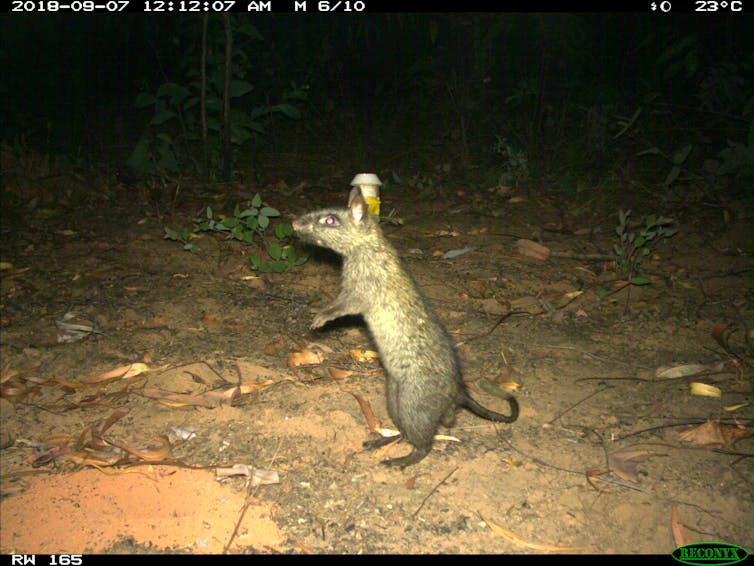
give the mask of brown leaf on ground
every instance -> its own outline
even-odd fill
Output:
[[[310,365],[317,365],[321,363],[323,359],[322,355],[318,352],[306,349],[299,351],[290,353],[288,357],[287,363],[289,367],[296,367]]]
[[[114,466],[123,460],[123,455],[122,451],[106,451],[102,450],[94,451],[82,451],[65,451],[58,455],[58,459],[63,459],[74,463],[80,466],[89,466],[97,468]]]
[[[105,439],[105,442],[122,450],[134,456],[138,459],[147,462],[159,462],[168,458],[171,453],[171,447],[169,439],[163,435],[157,435],[152,440],[160,442],[161,446],[150,449],[140,449],[134,448],[127,444],[111,439]]]
[[[8,381],[12,378],[16,376],[21,374],[21,371],[10,368],[7,366],[2,367],[4,368],[0,368],[0,384],[4,383]]]
[[[480,517],[490,528],[493,532],[515,546],[532,549],[544,552],[570,552],[583,550],[587,547],[577,547],[563,546],[540,544],[525,540],[502,526],[486,519],[479,513]]]
[[[644,462],[655,454],[642,450],[635,450],[627,449],[608,455],[608,461],[612,472],[623,480],[635,483],[638,483],[637,470],[637,466],[640,462]]]
[[[730,444],[737,439],[750,435],[746,428],[729,425],[709,421],[703,424],[693,427],[679,433],[680,440],[691,443],[693,446],[708,448],[720,448]]]
[[[3,382],[0,386],[0,398],[6,399],[12,402],[24,399],[29,392],[28,388],[18,380],[12,380],[14,381]]]
[[[737,327],[733,324],[718,323],[712,328],[711,335],[713,338],[730,357],[737,357],[733,352],[729,345],[729,339],[731,334],[737,330]]]
[[[327,370],[330,376],[334,379],[340,380],[345,379],[349,377],[355,373],[352,371],[331,367],[328,367]]]
[[[586,470],[586,477],[587,481],[592,488],[599,492],[604,491],[604,489],[597,486],[595,482],[591,478],[609,474],[609,470],[599,468],[601,469],[592,469]]]
[[[94,383],[98,383],[109,380],[122,379],[128,379],[149,371],[149,367],[143,363],[134,363],[119,367],[91,378],[84,378],[80,382],[89,384]]]
[[[533,296],[526,296],[514,299],[510,301],[510,309],[520,313],[527,313],[533,315],[539,314],[543,312],[542,306],[539,300]]]
[[[712,371],[718,371],[722,369],[722,364],[679,364],[681,365],[669,366],[660,366],[654,371],[657,378],[670,379],[687,377],[699,374],[703,374]]]
[[[516,243],[519,254],[542,261],[546,261],[551,253],[550,249],[531,240],[525,239],[519,239]]]
[[[143,327],[145,328],[152,329],[163,328],[167,327],[167,323],[163,317],[158,315],[151,319],[144,322]]]
[[[216,313],[212,313],[204,312],[201,321],[204,326],[209,329],[218,329],[222,327],[222,321]]]
[[[369,402],[359,395],[354,393],[351,393],[357,401],[367,422],[368,428],[370,432],[377,432],[381,426],[381,424],[376,418]]]
[[[220,467],[216,468],[216,475],[219,479],[241,475],[246,476],[249,480],[249,486],[254,487],[260,485],[279,484],[279,478],[278,472],[270,470],[265,470],[254,468],[244,464],[236,464],[231,467]]]
[[[155,388],[144,388],[139,390],[133,389],[132,393],[155,399],[168,406],[177,407],[189,406],[193,405],[213,408],[225,404],[229,404],[234,399],[228,399],[228,395],[221,392],[211,392],[187,394],[176,393]],[[228,391],[236,391],[237,387],[231,387]]]
[[[46,437],[40,451],[36,454],[32,462],[32,467],[41,467],[60,460],[72,462],[80,466],[109,467],[122,462],[127,454],[124,450],[109,443],[102,436],[112,425],[128,413],[124,411],[115,411],[106,418],[98,421],[84,428],[77,438],[67,434],[54,434]]]
[[[684,546],[691,542],[683,526],[679,521],[677,508],[674,504],[671,509],[671,530],[676,547]]]
[[[257,393],[276,383],[271,380],[267,380],[263,382],[252,382],[248,381],[244,382],[239,385],[240,391],[241,394],[245,395],[253,393]]]

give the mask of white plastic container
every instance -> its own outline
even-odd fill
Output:
[[[355,176],[351,182],[352,187],[359,187],[368,207],[369,212],[377,222],[379,222],[380,212],[380,189],[382,183],[377,175],[372,173],[360,173]]]

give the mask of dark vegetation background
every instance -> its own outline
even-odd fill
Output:
[[[72,167],[107,166],[139,175],[196,175],[197,179],[224,179],[229,171],[224,162],[222,101],[227,22],[232,34],[231,145],[233,178],[260,181],[266,166],[257,160],[265,151],[287,151],[303,156],[325,155],[343,169],[344,181],[357,171],[426,172],[489,184],[499,182],[528,186],[530,190],[561,192],[574,199],[610,194],[677,201],[690,182],[709,199],[718,200],[730,193],[750,193],[754,176],[754,20],[749,14],[415,14],[405,13],[353,15],[281,14],[209,16],[206,22],[207,144],[203,146],[199,99],[203,16],[154,14],[26,15],[0,15],[3,112],[0,126],[6,146],[20,152],[32,148]]]

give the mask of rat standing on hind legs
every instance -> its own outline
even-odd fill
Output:
[[[519,411],[517,401],[509,394],[510,417],[484,408],[470,397],[461,375],[459,362],[453,342],[425,297],[404,267],[395,249],[386,238],[378,224],[372,219],[359,189],[355,188],[350,195],[348,208],[325,209],[305,214],[291,224],[303,241],[333,250],[343,256],[342,288],[338,297],[315,316],[311,328],[316,329],[341,316],[361,314],[372,334],[387,374],[386,388],[388,413],[400,432],[399,436],[408,441],[414,449],[406,456],[385,461],[385,464],[403,467],[417,463],[429,453],[438,425],[452,426],[457,407],[463,407],[488,420],[509,423],[516,421]],[[365,447],[372,448],[389,443],[398,438],[394,436],[364,443]]]

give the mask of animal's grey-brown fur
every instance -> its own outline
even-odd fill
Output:
[[[512,414],[508,416],[486,409],[470,397],[462,378],[455,346],[431,306],[403,265],[395,249],[385,237],[379,225],[371,219],[365,202],[358,189],[353,189],[348,208],[325,209],[305,214],[292,223],[303,241],[334,250],[343,256],[342,288],[338,297],[315,316],[311,328],[318,328],[330,321],[345,315],[362,315],[372,334],[387,374],[387,407],[390,416],[404,438],[413,446],[412,453],[384,463],[404,467],[419,462],[429,453],[438,425],[452,426],[457,407],[465,407],[484,419],[508,423],[515,421],[518,415],[518,404],[511,395],[508,400]],[[376,447],[396,439],[392,437],[364,443],[368,447]]]

